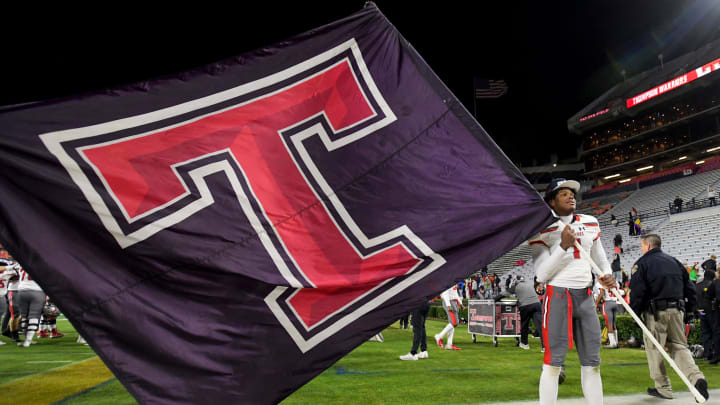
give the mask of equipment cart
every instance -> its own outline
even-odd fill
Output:
[[[476,342],[476,335],[491,336],[495,347],[498,345],[497,340],[498,337],[514,337],[518,347],[520,339],[521,322],[516,298],[503,298],[499,301],[495,301],[491,299],[468,300],[468,333],[472,334],[473,342]]]

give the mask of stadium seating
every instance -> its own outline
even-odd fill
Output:
[[[696,262],[701,263],[709,258],[710,254],[718,254],[720,245],[720,234],[716,231],[720,225],[720,206],[715,206],[710,208],[688,212],[671,216],[670,222],[656,232],[662,237],[663,250],[674,256],[683,263],[691,265]]]
[[[603,196],[596,200],[592,200],[598,203],[596,207],[594,207],[591,205],[585,206],[584,202],[579,205],[583,208],[577,210],[578,213],[593,215],[593,211],[600,207],[604,208],[610,205],[610,209],[603,211],[606,212],[614,207],[624,199],[629,196],[629,192],[619,192],[619,193]],[[620,219],[617,214],[615,215]],[[608,213],[608,219],[610,217]]]
[[[516,266],[513,264],[523,259],[526,262],[525,267],[531,256],[531,249],[526,240],[521,244],[510,251],[487,266],[489,273],[503,274],[507,272],[511,269],[525,266]]]
[[[601,222],[608,222],[611,214],[614,214],[620,222],[627,221],[628,214],[634,207],[638,212],[643,212],[655,209],[667,208],[672,201],[678,196],[683,199],[686,204],[694,198],[698,200],[704,199],[707,186],[712,184],[715,189],[720,181],[720,170],[716,170],[708,172],[685,177],[671,181],[643,188],[633,193],[627,198],[618,203],[610,210],[598,217]]]
[[[612,204],[613,208],[597,216],[601,225],[601,239],[609,262],[613,253],[613,239],[617,233],[622,236],[624,253],[621,258],[622,267],[629,272],[634,262],[642,255],[639,236],[629,236],[628,219],[628,212],[635,208],[641,215],[643,233],[653,232],[659,234],[663,241],[663,250],[674,256],[683,263],[691,266],[696,262],[701,263],[712,254],[720,254],[720,235],[717,231],[720,227],[720,205],[670,215],[667,206],[679,195],[684,201],[685,206],[695,198],[698,204],[706,198],[707,185],[712,185],[715,190],[720,190],[720,170],[712,170],[655,185],[642,188],[632,193],[624,192],[606,196],[577,205],[586,207],[577,211],[592,215],[592,206],[597,201],[600,207]],[[502,285],[508,276],[521,275],[532,278],[534,273],[530,247],[526,241],[487,266],[489,271],[501,275]],[[618,226],[610,224],[610,214],[615,215],[618,220]],[[522,266],[513,265],[521,260],[525,262]],[[648,216],[647,212],[655,212],[654,216]]]

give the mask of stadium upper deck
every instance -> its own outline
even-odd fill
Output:
[[[720,153],[720,39],[678,58],[665,63],[663,68],[659,67],[640,73],[613,87],[569,119],[567,123],[569,131],[583,136],[582,156],[585,162],[586,176],[604,183],[625,180],[637,175],[663,170],[692,161],[701,161]]]

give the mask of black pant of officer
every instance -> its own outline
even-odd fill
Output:
[[[659,304],[655,310],[646,313],[646,326],[662,347],[667,347],[670,355],[678,367],[691,383],[696,384],[700,380],[705,380],[705,376],[696,365],[687,345],[683,321],[684,313],[681,309],[682,305],[677,304],[677,300],[663,300],[668,304]],[[667,375],[664,360],[661,354],[645,334],[644,341],[650,376],[654,380],[656,396],[668,399],[672,397],[671,383]]]
[[[714,364],[720,362],[720,310],[714,309],[709,312],[710,321],[711,339],[711,345],[713,348],[710,352],[710,356],[706,355],[704,356],[709,359],[709,363]],[[704,350],[708,349],[705,345],[705,337],[703,331],[703,342]]]
[[[703,357],[707,360],[711,360],[714,356],[713,331],[714,333],[712,314],[713,311],[706,310],[703,314],[700,315],[701,337],[703,349]]]

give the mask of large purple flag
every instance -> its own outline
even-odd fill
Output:
[[[506,252],[552,221],[550,212],[533,188],[385,17],[372,4],[352,16],[278,44],[178,76],[77,97],[12,108],[0,113],[0,241],[19,259],[138,401],[149,404],[210,403],[275,404],[418,304]]]

